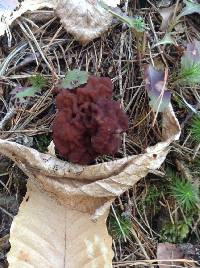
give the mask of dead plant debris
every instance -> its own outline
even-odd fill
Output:
[[[199,190],[200,168],[200,141],[193,138],[192,133],[192,124],[194,115],[198,117],[200,108],[200,92],[199,83],[177,83],[181,68],[181,60],[188,44],[195,40],[200,40],[199,5],[198,1],[180,1],[165,0],[159,1],[147,0],[139,1],[121,1],[120,9],[128,16],[141,16],[146,24],[144,32],[138,32],[119,21],[115,18],[108,31],[87,44],[82,45],[66,32],[60,21],[51,10],[45,9],[27,13],[20,17],[10,29],[11,39],[4,35],[0,39],[0,138],[14,141],[42,152],[46,152],[52,139],[51,126],[55,113],[55,101],[54,88],[69,70],[80,69],[97,76],[107,76],[111,78],[114,86],[113,100],[118,100],[129,118],[129,129],[123,137],[122,145],[118,153],[113,156],[104,156],[96,159],[96,164],[135,154],[143,153],[148,146],[154,145],[162,139],[161,115],[153,110],[149,104],[148,93],[145,88],[144,69],[150,64],[163,73],[167,70],[167,88],[171,93],[172,103],[177,117],[181,123],[182,133],[179,142],[173,143],[171,152],[162,168],[137,183],[132,189],[116,199],[112,206],[108,220],[108,229],[113,238],[113,248],[114,252],[113,267],[127,267],[164,266],[174,264],[196,267],[200,264],[200,234],[199,229],[200,225],[199,202],[195,201],[193,209],[186,211],[180,202],[180,194],[186,199],[189,189],[180,182],[187,181],[195,188]],[[7,267],[6,254],[9,249],[9,233],[10,225],[26,192],[26,176],[9,160],[1,155],[0,164],[0,267]],[[30,87],[30,79],[41,74],[46,83],[41,89],[30,96],[26,96],[19,100],[17,96],[21,89]],[[161,245],[176,244],[181,253],[177,260],[173,260],[174,256],[161,257],[159,252]],[[173,187],[177,187],[174,195],[170,187],[175,180]],[[199,70],[196,65],[195,72],[199,75]],[[200,127],[196,130],[200,133]]]

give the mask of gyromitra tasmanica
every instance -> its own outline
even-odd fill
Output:
[[[53,122],[52,131],[53,129],[53,141],[60,155],[71,162],[81,164],[91,164],[95,158],[99,156],[108,154],[113,155],[118,151],[121,144],[121,134],[128,129],[128,117],[120,107],[119,103],[111,99],[112,95],[112,83],[110,79],[105,77],[99,78],[92,75],[85,86],[80,87],[70,90],[60,89],[56,98],[56,106],[58,111]]]

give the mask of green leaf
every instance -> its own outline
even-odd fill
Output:
[[[87,83],[88,77],[88,73],[85,71],[81,71],[77,69],[75,69],[71,71],[68,71],[65,77],[62,82],[61,81],[60,87],[66,89],[72,89],[77,87],[83,84]]]
[[[29,83],[32,85],[28,87],[24,87],[22,91],[17,93],[16,96],[16,97],[21,99],[25,97],[32,97],[46,85],[46,81],[44,77],[40,74],[36,74],[38,75],[32,76],[29,79]]]
[[[24,88],[24,90],[16,94],[17,99],[18,98],[31,97],[33,97],[36,93],[38,90],[39,92],[39,88],[36,88],[32,86],[30,87]]]
[[[117,7],[113,8],[109,6],[105,3],[103,1],[99,1],[100,6],[107,10],[109,12],[116,17],[122,22],[126,24],[127,24],[128,27],[133,28],[138,32],[144,32],[146,27],[143,18],[139,16],[133,17],[128,16],[122,12],[120,8]]]
[[[45,78],[40,74],[36,74],[38,75],[32,76],[29,78],[29,82],[32,86],[32,87],[40,89],[44,87],[45,86],[47,82]]]
[[[196,13],[200,14],[200,4],[196,3],[193,3],[195,2],[189,0],[185,0],[184,2],[186,5],[183,9],[181,13],[179,14],[178,19],[184,16],[189,15],[195,13]]]
[[[187,48],[187,49],[181,59],[181,67],[175,81],[176,84],[187,85],[193,86],[194,85],[200,84],[200,42],[196,40],[194,40],[190,43],[188,43]]]
[[[190,230],[189,231],[189,226],[185,223],[183,223],[177,226],[177,227],[180,238],[180,240],[181,240],[185,239],[188,235]]]
[[[158,42],[158,43],[153,46],[155,47],[161,45],[171,44],[176,45],[176,43],[174,39],[172,37],[170,33],[166,33],[164,37],[159,41]]]

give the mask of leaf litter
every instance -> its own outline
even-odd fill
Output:
[[[169,89],[163,87],[164,75],[161,70],[155,83],[161,81],[162,87],[153,87],[153,90],[145,88],[143,74],[138,73],[138,64],[139,60],[138,56],[135,52],[135,40],[132,34],[132,30],[126,28],[122,30],[125,32],[124,37],[120,34],[120,24],[113,26],[112,30],[100,38],[94,41],[93,45],[89,44],[83,48],[79,43],[74,41],[73,37],[65,32],[63,28],[56,32],[61,26],[58,20],[53,19],[52,15],[53,22],[46,20],[47,25],[52,26],[54,30],[50,31],[48,27],[41,39],[41,32],[29,25],[28,26],[34,34],[36,41],[28,38],[30,45],[27,41],[27,36],[22,27],[20,29],[21,39],[28,43],[26,48],[17,43],[12,45],[11,50],[16,46],[19,52],[14,55],[10,54],[6,63],[7,67],[2,75],[2,86],[5,92],[20,84],[24,85],[33,73],[40,73],[53,84],[64,78],[67,71],[77,69],[104,76],[108,74],[113,78],[114,90],[114,98],[121,101],[121,93],[122,91],[124,107],[128,113],[130,118],[130,130],[124,139],[124,145],[120,150],[119,154],[115,156],[114,160],[119,161],[124,156],[130,156],[136,154],[144,153],[148,146],[157,144],[157,142],[162,141],[161,116],[159,112],[156,123],[152,128],[154,117],[156,111],[164,113],[167,107],[170,99],[168,95],[168,101],[164,102],[164,108],[159,111],[159,105],[155,106],[154,114],[149,106],[149,98],[155,100],[152,94],[156,94],[156,100],[160,95],[159,91],[164,88],[171,96],[170,85],[166,85]],[[124,195],[119,196],[114,204],[114,209],[125,213],[131,217],[131,222],[139,234],[139,241],[137,234],[132,233],[132,241],[137,241],[134,246],[128,242],[124,248],[121,241],[113,244],[115,255],[113,266],[137,264],[137,260],[152,258],[156,258],[156,249],[154,237],[151,233],[151,228],[148,227],[148,218],[144,224],[145,215],[139,211],[140,218],[137,212],[138,197],[144,196],[147,181],[142,180]],[[42,88],[40,94],[34,95],[34,102],[30,102],[30,106],[24,109],[17,106],[17,113],[12,117],[9,120],[1,133],[3,139],[8,139],[15,141],[22,135],[34,137],[36,141],[38,136],[45,135],[50,132],[50,126],[55,112],[52,87],[48,89]],[[37,62],[33,61],[31,65],[15,71],[16,66],[15,61],[20,62],[21,58],[28,52],[38,53],[37,43],[41,48],[40,53],[42,53],[46,60],[53,69],[44,68],[46,64],[43,58]],[[148,49],[144,50],[146,51],[144,62],[150,64],[159,51],[155,47],[150,54]],[[98,164],[109,163],[114,157],[106,156],[96,160]],[[168,60],[168,56],[173,57],[171,51],[172,47],[170,46],[164,50],[164,55]],[[188,91],[187,87],[183,93],[185,99],[192,103],[194,102],[193,98],[188,98]],[[192,148],[190,144],[182,148],[183,151],[192,154]],[[69,165],[69,169],[81,172],[80,168]],[[121,38],[125,38],[125,45],[120,51]],[[27,202],[31,205],[32,200],[28,201],[30,196],[28,191],[26,198]],[[8,96],[4,95],[8,104],[12,107]],[[153,45],[156,41],[150,38],[149,42]],[[104,182],[101,187],[108,186],[109,182]],[[145,17],[146,11],[141,10],[141,15]],[[134,252],[140,252],[133,257],[132,252],[134,247]],[[146,242],[145,247],[139,242],[140,240]],[[176,142],[173,148],[180,150]],[[178,39],[177,45],[184,45]],[[158,174],[151,177],[153,182]],[[167,138],[170,138],[166,131],[163,129]],[[83,187],[84,191],[89,191],[88,187]],[[2,103],[2,108],[5,114],[6,110]],[[180,120],[182,118],[179,110],[178,115]],[[12,72],[8,74],[8,71],[11,66]],[[119,60],[121,63],[120,71],[118,64]],[[123,257],[128,258],[127,261],[123,261]],[[116,188],[116,193],[119,193],[119,188]],[[54,169],[59,169],[59,166],[55,166]],[[75,221],[74,215],[70,217]],[[156,152],[153,157],[158,157]],[[34,189],[34,184],[29,190]],[[41,194],[36,191],[36,196]],[[185,109],[181,113],[186,114]],[[3,54],[5,60],[7,55]],[[146,235],[151,238],[147,240]],[[132,206],[133,201],[136,207]],[[22,21],[26,26],[26,21]],[[26,141],[22,139],[22,144]],[[122,77],[117,73],[121,73]],[[118,54],[122,51],[123,54]]]

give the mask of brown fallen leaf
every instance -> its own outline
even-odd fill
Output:
[[[57,14],[66,30],[74,36],[78,40],[85,43],[99,36],[108,29],[111,24],[112,20],[112,16],[109,12],[104,9],[99,5],[97,0],[84,0],[80,1],[74,0],[25,0],[20,3],[18,8],[14,11],[10,9],[6,13],[0,11],[0,36],[4,34],[8,29],[9,26],[19,17],[23,14],[28,11],[34,11],[45,7],[54,9],[56,14]],[[119,4],[119,0],[115,0],[109,1],[105,1],[108,5],[115,6]]]
[[[9,267],[31,267],[38,268],[49,267],[58,268],[63,267],[78,268],[83,267],[87,268],[98,267],[112,267],[112,256],[111,241],[106,229],[106,219],[110,205],[114,198],[133,186],[140,178],[144,177],[147,173],[160,167],[164,160],[169,150],[169,146],[172,141],[178,139],[180,134],[180,128],[170,103],[163,114],[163,141],[151,147],[147,148],[144,154],[130,156],[125,158],[96,165],[84,166],[69,163],[61,160],[48,154],[42,154],[35,150],[16,143],[5,140],[0,140],[0,153],[5,155],[11,159],[28,175],[29,179],[27,185],[27,193],[19,209],[19,213],[15,218],[12,225],[10,235],[11,249],[8,256]]]

